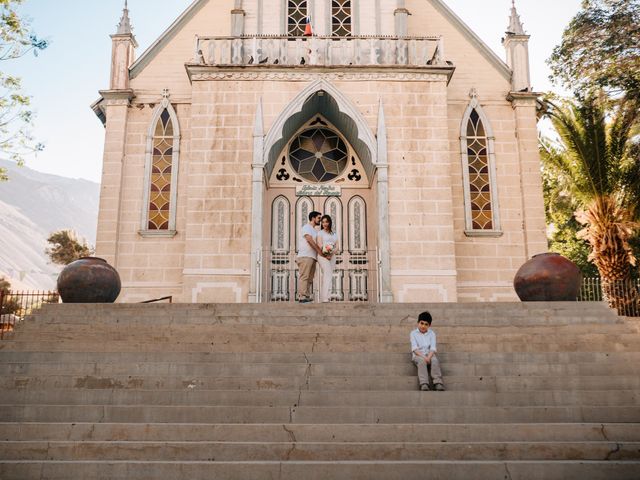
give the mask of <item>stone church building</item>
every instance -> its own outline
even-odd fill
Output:
[[[133,302],[171,295],[178,302],[267,302],[295,300],[297,232],[312,209],[331,215],[341,242],[332,295],[334,301],[401,302],[503,301],[516,299],[512,285],[515,272],[529,257],[547,250],[536,124],[538,101],[530,86],[527,36],[514,5],[504,42],[506,61],[498,56],[441,0],[196,0],[146,51],[139,54],[126,6],[118,30],[114,35],[110,85],[92,107],[106,129],[97,247],[97,253],[119,270],[124,288],[120,300]]]

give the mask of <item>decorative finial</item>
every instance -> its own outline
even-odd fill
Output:
[[[162,92],[162,98],[161,103],[163,107],[163,108],[167,108],[169,106],[170,102],[170,92],[168,88],[164,88]]]
[[[526,35],[523,24],[517,11],[515,3],[515,0],[512,0],[512,5],[511,12],[510,21],[508,29],[507,34],[518,35]]]
[[[117,34],[132,34],[132,28],[129,16],[128,4],[128,0],[125,0],[123,12],[120,22],[118,26]]]

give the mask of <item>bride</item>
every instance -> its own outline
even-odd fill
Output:
[[[321,278],[320,301],[324,303],[329,302],[331,293],[333,274],[336,263],[336,259],[335,255],[338,250],[338,236],[333,230],[333,223],[330,215],[324,215],[321,220],[321,229],[317,236],[317,241],[318,245],[322,251],[322,256],[318,256],[318,263],[321,269]]]

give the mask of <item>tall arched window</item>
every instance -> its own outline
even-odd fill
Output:
[[[289,36],[304,36],[306,24],[306,19],[308,15],[308,0],[287,0],[287,31]]]
[[[352,35],[352,0],[332,0],[331,3],[332,8],[331,12],[332,16],[332,36],[341,37],[347,37]]]
[[[147,140],[147,152],[146,157],[143,214],[141,230],[141,234],[171,236],[175,235],[176,225],[176,207],[180,136],[177,115],[168,98],[168,93],[165,92],[162,102],[154,112]]]
[[[494,139],[489,121],[478,102],[477,95],[474,89],[471,94],[472,99],[464,115],[461,128],[461,150],[465,200],[465,229],[467,235],[500,234],[499,214],[497,206]]]

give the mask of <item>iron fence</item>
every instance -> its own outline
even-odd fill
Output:
[[[603,282],[601,278],[596,277],[594,278],[584,278],[579,296],[578,301],[596,302],[600,301],[604,301],[608,303],[610,307],[616,309],[620,316],[635,317],[640,317],[640,279]]]
[[[40,291],[26,292],[16,292],[4,290],[0,290],[0,339],[4,338],[5,333],[13,331],[17,323],[32,313],[46,303],[59,303],[59,294],[56,292]]]

